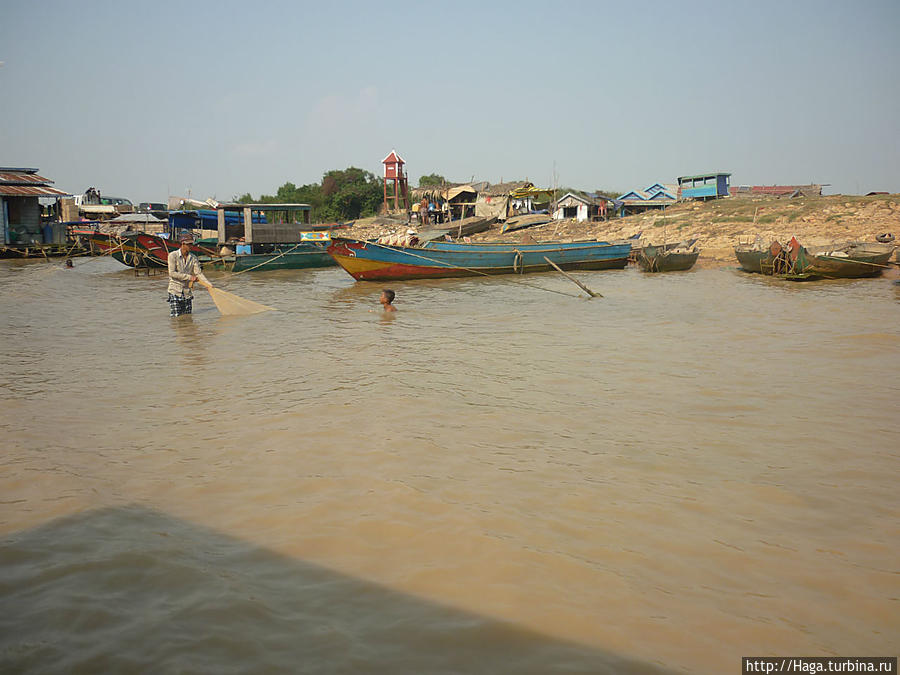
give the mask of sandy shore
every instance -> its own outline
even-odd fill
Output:
[[[498,226],[472,237],[473,241],[527,242],[552,240],[569,241],[588,239],[621,239],[641,233],[641,242],[654,244],[696,238],[702,251],[698,264],[705,266],[735,265],[734,246],[743,241],[751,241],[758,237],[766,243],[774,239],[786,241],[795,235],[804,245],[815,246],[854,240],[874,241],[877,234],[892,232],[900,243],[900,193],[865,197],[841,195],[792,199],[771,197],[731,198],[706,202],[687,202],[671,207],[664,212],[654,212],[596,223],[580,223],[573,220],[558,221],[502,235]],[[356,221],[350,236],[366,238],[406,231],[406,221],[383,217]]]

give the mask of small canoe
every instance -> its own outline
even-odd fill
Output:
[[[661,272],[687,271],[693,267],[699,257],[700,249],[678,248],[667,249],[663,247],[647,246],[641,249],[638,256],[638,263],[643,271],[652,273]]]
[[[488,230],[496,220],[495,216],[490,218],[478,217],[470,217],[464,219],[450,222],[435,226],[431,226],[418,232],[417,235],[420,241],[427,241],[444,239],[447,236],[456,239],[479,233]]]
[[[500,233],[505,233],[515,231],[548,223],[553,219],[547,214],[526,214],[528,215],[516,216],[508,219],[500,229]]]
[[[822,247],[806,250],[810,260],[806,271],[816,276],[824,278],[859,278],[879,276],[887,266],[895,247],[891,244],[863,242],[853,242],[839,247]]]
[[[693,237],[692,239],[660,245],[645,244],[644,246],[632,246],[631,262],[638,262],[642,250],[648,247],[652,247],[666,251],[670,251],[674,249],[691,249],[699,239]],[[642,234],[638,233],[628,239],[639,240]]]
[[[768,250],[748,246],[744,247],[735,247],[735,255],[742,269],[745,271],[753,273],[764,273],[764,267],[767,261],[770,262],[770,255]]]

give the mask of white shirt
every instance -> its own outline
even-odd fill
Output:
[[[186,257],[182,256],[180,248],[168,253],[168,269],[169,279],[168,292],[174,295],[192,299],[193,293],[189,286],[191,276],[195,276],[207,283],[209,282],[203,274],[198,259],[194,254],[189,252]]]

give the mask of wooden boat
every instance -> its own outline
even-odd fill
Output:
[[[631,261],[637,263],[644,249],[652,246],[656,249],[661,249],[664,251],[669,251],[682,248],[689,249],[694,246],[698,238],[691,239],[678,242],[667,243],[660,246],[656,246],[648,244],[640,247],[633,246],[630,258]],[[639,240],[643,233],[638,233],[628,239],[635,240]]]
[[[357,280],[396,280],[539,272],[553,269],[545,257],[563,269],[620,269],[626,266],[631,243],[612,244],[608,242],[592,241],[564,243],[552,242],[533,244],[485,243],[468,244],[434,241],[416,247],[394,246],[344,238],[334,238],[328,252],[336,262]]]
[[[805,271],[819,278],[859,278],[879,276],[887,266],[894,249],[893,244],[861,242],[853,242],[839,247],[820,247],[812,249],[807,249],[808,263]]]
[[[152,266],[144,262],[142,253],[137,247],[134,237],[125,236],[121,237],[97,231],[84,235],[92,255],[109,255],[127,266],[135,268]]]
[[[231,272],[240,272],[252,270],[269,271],[288,269],[302,269],[335,266],[337,262],[327,253],[328,240],[320,242],[301,242],[297,244],[290,244],[254,245],[252,253],[235,254]]]
[[[87,249],[76,242],[70,245],[56,244],[0,245],[0,259],[47,259],[53,257],[75,257],[88,255]]]
[[[168,268],[168,253],[181,247],[179,243],[156,235],[140,232],[127,232],[120,235],[113,235],[96,231],[87,236],[92,252],[99,255],[109,255],[123,264],[133,268]],[[190,251],[202,259],[221,258],[215,250],[195,244],[191,244]]]
[[[496,223],[496,217],[470,217],[442,224],[438,226],[430,226],[418,233],[419,241],[428,241],[432,240],[443,239],[447,236],[456,239],[479,233],[488,230],[495,221]]]
[[[839,246],[818,247],[807,249],[794,236],[786,247],[776,241],[764,250],[758,243],[751,246],[740,246],[735,248],[735,253],[743,269],[793,281],[868,277],[880,275],[893,252],[893,245],[887,244],[853,242]]]
[[[764,268],[771,264],[771,258],[769,250],[753,245],[735,247],[735,254],[740,265],[743,270],[752,273],[763,273]]]
[[[499,232],[505,233],[549,223],[552,219],[549,214],[527,214],[520,216],[516,216],[509,218],[501,228]]]
[[[668,248],[664,246],[646,246],[639,250],[638,263],[644,272],[661,272],[684,271],[691,269],[696,262],[700,253],[699,249],[689,247],[675,246]]]

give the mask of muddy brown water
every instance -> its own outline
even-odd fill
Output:
[[[74,271],[43,263],[0,263],[0,418],[3,444],[0,496],[0,670],[48,672],[739,672],[741,655],[895,655],[900,624],[900,432],[898,428],[900,290],[887,279],[791,284],[720,268],[648,277],[634,269],[576,274],[605,298],[590,300],[543,292],[514,278],[397,282],[397,316],[374,313],[382,284],[356,283],[339,268],[240,276],[221,287],[280,310],[251,317],[223,318],[199,292],[194,316],[169,319],[164,277],[138,278],[110,259],[78,260]],[[579,289],[555,275],[528,276],[525,283],[576,295]]]

